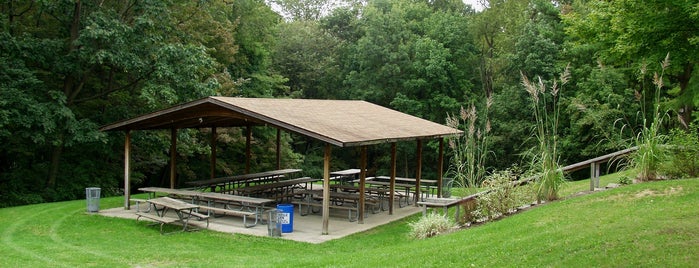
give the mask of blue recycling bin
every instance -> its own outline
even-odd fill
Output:
[[[277,219],[281,226],[281,233],[289,233],[293,232],[293,224],[294,208],[294,204],[278,204],[277,207],[278,212],[277,215]]]

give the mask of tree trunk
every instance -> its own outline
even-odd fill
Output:
[[[46,183],[46,188],[55,188],[58,174],[59,170],[60,160],[62,154],[63,148],[63,135],[61,134],[59,138],[59,145],[53,145],[51,151],[51,157],[49,170],[48,177]]]

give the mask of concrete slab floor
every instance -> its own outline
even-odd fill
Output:
[[[320,213],[303,216],[300,215],[298,206],[294,206],[293,227],[292,233],[283,233],[281,238],[302,242],[315,243],[321,243],[371,229],[378,226],[402,219],[411,215],[421,212],[421,208],[410,205],[399,209],[397,202],[396,202],[393,215],[389,215],[388,211],[381,211],[375,214],[368,212],[363,224],[359,224],[357,221],[351,222],[348,219],[348,215],[347,210],[339,210],[331,209],[331,214],[329,218],[328,235],[322,235],[322,217]],[[221,216],[219,217],[210,217],[208,230],[237,234],[245,234],[259,236],[268,236],[267,224],[259,224],[250,228],[244,228],[242,217],[230,216]],[[136,219],[137,208],[133,205],[131,210],[127,210],[122,207],[107,209],[97,212],[103,216]],[[188,223],[203,229],[206,228],[206,222],[193,219]],[[254,217],[249,217],[247,223],[250,224],[254,222]],[[166,216],[176,217],[174,213]],[[145,209],[145,205],[141,203],[141,208]],[[143,218],[139,220],[148,220]]]

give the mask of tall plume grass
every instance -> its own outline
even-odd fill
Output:
[[[536,123],[534,135],[538,143],[530,152],[532,159],[530,163],[531,171],[538,175],[537,184],[537,199],[554,200],[558,198],[558,192],[560,188],[565,181],[564,175],[560,167],[559,162],[558,140],[559,140],[558,131],[560,111],[559,104],[561,92],[561,87],[569,81],[570,77],[569,66],[566,66],[558,81],[555,78],[548,92],[544,81],[538,76],[536,81],[531,81],[521,72],[522,82],[525,89],[529,94]]]
[[[488,118],[488,112],[493,103],[491,95],[486,100],[484,115],[482,121],[478,121],[478,113],[475,105],[471,104],[468,108],[461,107],[459,115],[449,115],[446,120],[448,126],[458,129],[463,129],[465,133],[463,136],[451,138],[449,141],[449,148],[451,152],[450,165],[446,175],[453,177],[456,184],[460,187],[475,189],[474,188],[479,186],[486,176],[486,169],[484,165],[489,154],[487,137],[491,130],[491,124]],[[479,125],[480,122],[486,123]]]
[[[640,132],[637,133],[634,140],[637,147],[637,151],[630,155],[630,165],[638,171],[637,178],[640,181],[654,180],[659,178],[658,170],[665,154],[664,145],[668,137],[660,132],[664,117],[660,110],[660,93],[664,85],[663,79],[665,71],[670,65],[669,53],[661,64],[661,73],[654,72],[653,77],[653,83],[654,87],[652,99],[652,114],[648,114],[649,112],[646,106],[646,90],[635,91],[636,99],[641,102],[641,108],[642,124]],[[645,80],[646,69],[644,65],[641,69],[641,82],[642,87]],[[649,116],[652,117],[649,123]]]

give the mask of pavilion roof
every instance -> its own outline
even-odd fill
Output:
[[[462,134],[462,131],[365,101],[353,100],[282,99],[263,98],[208,97],[130,119],[103,126],[101,131],[188,128],[231,127],[258,125],[272,126],[320,140],[341,147],[357,146],[408,140],[430,139]]]

